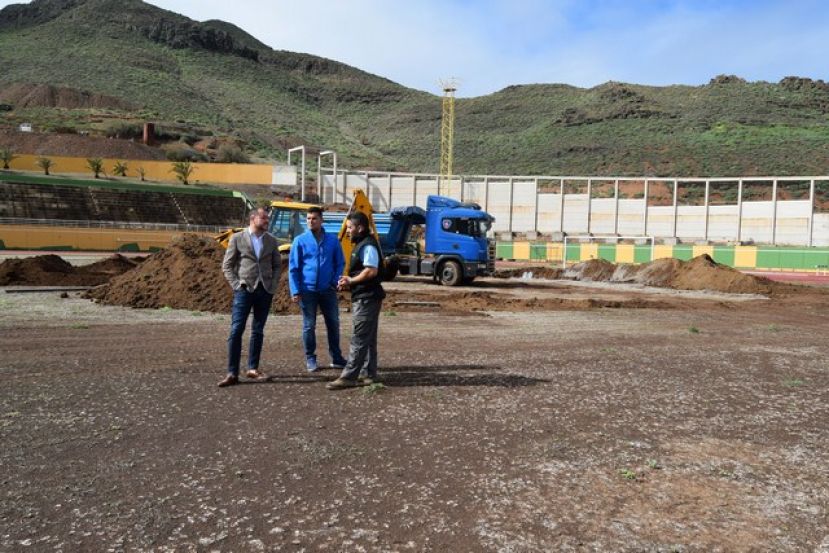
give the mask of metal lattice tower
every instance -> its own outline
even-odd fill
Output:
[[[444,93],[442,103],[441,135],[440,173],[438,185],[438,191],[439,195],[442,183],[448,186],[453,174],[453,152],[454,130],[454,115],[455,93],[457,89],[457,82],[453,79],[441,82]]]

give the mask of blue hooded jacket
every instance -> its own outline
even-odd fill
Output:
[[[292,296],[306,292],[320,292],[336,287],[338,280],[342,274],[345,263],[343,252],[337,237],[322,230],[322,239],[318,242],[311,231],[307,230],[295,238],[292,244],[289,259],[289,282],[290,292]]]

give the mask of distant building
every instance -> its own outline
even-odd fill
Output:
[[[19,131],[22,132],[31,132],[33,131],[32,124],[30,123],[21,123],[19,126]]]

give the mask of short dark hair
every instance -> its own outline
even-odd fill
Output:
[[[259,211],[263,211],[267,214],[268,214],[268,210],[266,208],[262,207],[258,207],[251,209],[249,212],[249,219],[251,219],[258,215]]]
[[[319,215],[321,219],[323,216],[323,210],[321,207],[317,206],[312,206],[307,209],[307,214],[315,213]]]
[[[367,231],[369,228],[369,221],[367,216],[363,213],[359,211],[352,212],[354,213],[349,214],[348,219],[352,221],[356,225],[362,225]]]

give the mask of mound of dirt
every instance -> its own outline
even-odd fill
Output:
[[[142,263],[130,271],[113,278],[106,284],[89,291],[85,297],[109,304],[143,308],[159,308],[167,306],[171,308],[224,313],[229,313],[232,302],[232,292],[220,268],[225,250],[216,242],[209,238],[191,234],[185,234],[173,242],[169,247],[150,256]],[[273,300],[272,311],[276,313],[298,313],[299,309],[291,300],[287,282],[287,256],[283,256],[283,262],[277,292]]]
[[[562,270],[558,268],[554,268],[549,266],[528,266],[524,267],[497,269],[493,275],[496,278],[521,278],[527,275],[531,278],[538,279],[546,279],[553,280],[562,278]]]
[[[564,277],[584,281],[607,281],[611,279],[616,269],[616,265],[608,261],[601,259],[591,259],[576,264],[566,269],[564,273]]]
[[[24,286],[96,286],[104,283],[114,276],[122,274],[136,267],[136,262],[117,254],[109,258],[86,266],[78,267],[73,266],[57,255],[45,255],[21,259],[9,259],[0,264],[0,285],[5,286],[11,285]]]
[[[729,293],[748,294],[759,294],[768,295],[772,293],[775,284],[766,278],[745,274],[730,267],[717,263],[706,253],[680,265],[670,285],[674,289],[697,290],[712,290]]]
[[[686,262],[673,258],[658,259],[646,264],[638,265],[623,264],[615,265],[605,260],[593,259],[573,265],[564,272],[564,278],[585,281],[599,281],[636,283],[646,286],[660,287],[687,290],[705,290],[728,293],[771,295],[778,287],[773,282],[765,278],[746,274],[715,261],[706,253]]]

